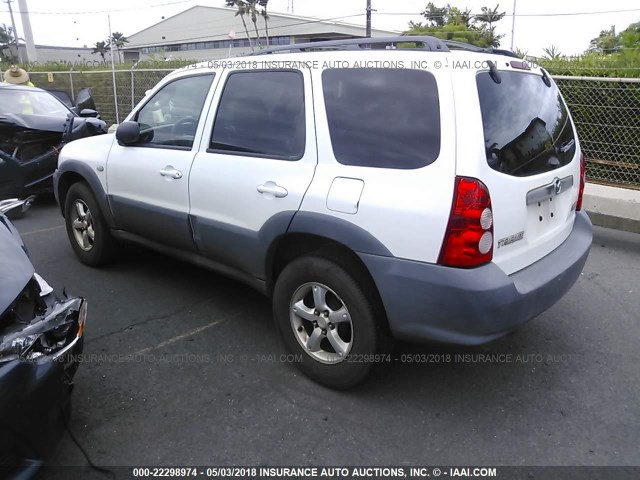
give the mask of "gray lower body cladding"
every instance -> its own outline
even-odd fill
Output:
[[[459,269],[389,257],[359,254],[372,275],[383,301],[391,330],[396,338],[413,341],[425,340],[467,345],[486,343],[502,336],[551,307],[573,286],[582,271],[590,250],[592,239],[592,225],[586,213],[578,211],[572,233],[557,249],[528,267],[508,276],[496,265],[492,263],[473,269]]]

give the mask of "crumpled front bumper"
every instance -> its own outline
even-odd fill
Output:
[[[83,336],[86,319],[87,302],[81,297],[61,300],[50,292],[42,296],[46,306],[45,311],[26,325],[15,326],[4,323],[0,331],[0,478],[28,478],[43,461],[53,448],[70,414],[70,395],[73,388],[73,379],[79,364],[79,357],[83,348]]]

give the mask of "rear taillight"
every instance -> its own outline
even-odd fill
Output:
[[[455,183],[454,200],[445,237],[439,260],[440,264],[447,266],[469,268],[488,263],[492,260],[493,248],[493,216],[489,191],[481,181],[473,178],[456,177]]]
[[[586,179],[586,168],[584,154],[583,152],[580,152],[580,181],[579,192],[577,201],[576,206],[576,211],[580,211],[582,209],[583,195]]]

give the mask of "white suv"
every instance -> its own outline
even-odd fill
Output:
[[[472,345],[495,340],[555,304],[577,280],[588,255],[592,237],[591,223],[581,208],[585,166],[572,120],[555,83],[544,70],[521,61],[508,52],[477,49],[427,37],[404,37],[388,39],[362,39],[277,47],[258,55],[196,65],[168,75],[141,101],[114,134],[78,140],[63,148],[55,178],[55,188],[72,247],[82,262],[97,266],[112,258],[114,239],[131,240],[245,281],[273,298],[274,319],[287,349],[303,357],[298,366],[314,380],[341,389],[363,380],[374,362],[387,359],[384,352],[391,337]],[[412,41],[414,48],[394,48]]]

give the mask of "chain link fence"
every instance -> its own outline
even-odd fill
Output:
[[[587,177],[591,182],[640,189],[640,78],[622,78],[578,77],[555,76],[554,79],[558,85],[572,114],[587,163]]]
[[[139,101],[143,98],[146,91],[152,88],[163,78],[175,69],[135,69],[133,70],[115,70],[115,93],[113,76],[111,71],[88,71],[50,72],[30,72],[30,79],[36,86],[49,90],[64,90],[75,99],[79,91],[84,88],[90,88],[98,111],[103,119],[109,124],[118,123],[122,121]]]
[[[554,76],[572,113],[587,162],[587,177],[591,182],[640,189],[640,78],[620,78]],[[63,90],[75,97],[81,88],[90,88],[101,116],[109,124],[121,122],[143,97],[146,91],[154,86],[173,69],[136,69],[132,70],[116,70],[115,75],[116,89],[114,93],[112,71],[58,72],[30,72],[32,82],[41,88]]]

